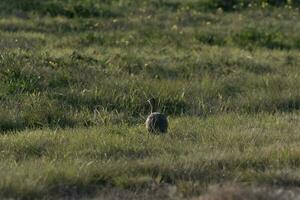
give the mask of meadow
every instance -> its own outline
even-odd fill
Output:
[[[0,1],[0,199],[17,199],[229,199],[300,199],[300,23],[299,2],[278,0],[228,0],[224,1],[216,0],[101,0],[23,0]],[[163,135],[151,135],[145,130],[144,122],[151,109],[145,100],[151,97],[158,98],[160,110],[168,115],[170,126],[168,133]]]

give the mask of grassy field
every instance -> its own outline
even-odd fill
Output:
[[[268,0],[264,1],[230,0],[149,0],[97,0],[27,0],[21,1],[0,1],[0,177],[0,198],[19,199],[179,199],[295,199],[300,197],[300,27],[300,1]],[[166,135],[152,135],[147,133],[143,123],[150,109],[146,102],[149,97],[157,97],[162,112],[169,116],[170,130]]]

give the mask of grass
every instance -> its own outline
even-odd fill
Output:
[[[184,1],[163,0],[143,1],[118,0],[114,1],[58,1],[54,0],[40,1],[28,0],[20,1],[0,2],[0,103],[0,178],[0,198],[24,199],[87,198],[170,199],[183,198],[216,199],[239,199],[242,195],[247,199],[281,198],[272,194],[282,190],[282,195],[299,194],[299,143],[300,73],[299,68],[300,46],[299,5],[298,1],[222,1],[214,0],[196,1],[192,0]],[[171,128],[167,135],[156,136],[147,134],[143,124],[149,110],[146,99],[156,96],[162,111],[169,116]]]
[[[51,197],[58,195],[92,195],[102,188],[117,188],[132,191],[156,187],[166,184],[175,185],[176,193],[187,197],[203,193],[208,185],[217,184],[221,182],[237,182],[285,187],[299,187],[298,167],[300,163],[298,146],[300,141],[299,128],[299,113],[292,114],[278,114],[274,115],[264,114],[256,116],[228,114],[201,119],[194,117],[171,118],[171,125],[169,133],[162,136],[148,135],[143,126],[114,125],[91,128],[70,129],[53,131],[49,130],[24,131],[19,133],[2,135],[0,144],[1,156],[1,174],[2,180],[0,186],[1,196],[6,197],[34,198]]]

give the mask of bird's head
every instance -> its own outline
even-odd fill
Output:
[[[150,104],[151,108],[151,112],[155,112],[157,108],[157,103],[155,99],[156,98],[151,98],[146,101]]]
[[[148,103],[153,105],[154,103],[155,105],[156,100],[153,98],[151,98],[147,100]]]

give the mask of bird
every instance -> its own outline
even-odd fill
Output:
[[[151,112],[149,116],[147,117],[146,122],[146,127],[148,131],[148,132],[156,134],[162,133],[166,133],[168,129],[168,121],[167,116],[157,111],[157,106],[158,108],[157,101],[156,102],[155,98],[150,98],[150,99],[146,101],[149,103],[151,108]]]

